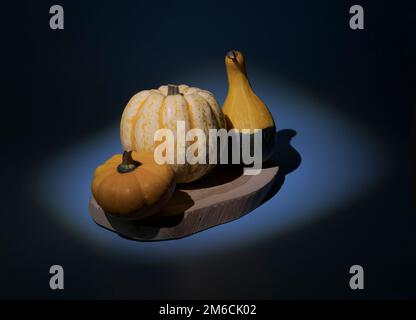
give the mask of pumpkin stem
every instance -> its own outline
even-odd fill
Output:
[[[171,95],[176,95],[180,94],[179,89],[180,88],[176,85],[170,85],[169,83],[168,88],[168,96]]]
[[[124,151],[124,152],[122,156],[122,162],[117,168],[118,172],[121,173],[127,173],[135,170],[140,164],[140,162],[136,161],[132,158],[132,151]]]

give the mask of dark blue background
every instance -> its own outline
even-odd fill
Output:
[[[350,1],[257,1],[59,1],[65,10],[65,31],[49,30],[49,8],[55,1],[20,1],[15,4],[2,5],[2,127],[2,209],[0,298],[314,298],[392,298],[416,296],[416,249],[414,194],[410,162],[414,116],[415,54],[414,30],[416,15],[415,7],[404,1],[385,4],[381,1],[356,1],[364,6],[366,14],[366,30],[356,32],[348,28]],[[156,87],[163,83],[181,83],[176,71],[184,65],[190,69],[221,62],[225,52],[236,47],[253,61],[301,89],[335,104],[346,114],[361,121],[392,150],[394,171],[385,182],[370,194],[335,210],[316,223],[311,222],[275,238],[245,246],[231,253],[215,255],[189,263],[181,261],[165,266],[118,261],[110,256],[93,253],[86,249],[84,243],[45,217],[30,195],[34,192],[28,172],[46,163],[69,146],[115,122],[131,94],[139,89]],[[366,291],[356,293],[348,289],[348,267],[356,261],[366,267]],[[58,261],[67,269],[66,289],[60,293],[48,289],[49,267]],[[174,279],[167,277],[167,269],[185,269],[190,278]]]

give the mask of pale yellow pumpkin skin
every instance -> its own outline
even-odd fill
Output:
[[[124,150],[133,150],[139,152],[153,152],[158,144],[154,139],[155,132],[160,129],[170,129],[176,135],[177,125],[177,121],[184,121],[185,127],[185,132],[194,128],[198,128],[203,130],[208,142],[208,129],[226,129],[226,123],[224,115],[213,94],[208,91],[185,85],[180,85],[178,88],[180,94],[168,95],[168,86],[162,86],[156,90],[155,89],[142,91],[133,96],[125,108],[121,119],[120,132],[121,140]],[[185,164],[172,164],[171,166],[175,173],[177,183],[186,183],[194,181],[200,178],[209,172],[216,165],[204,164],[197,164],[191,165],[187,163]],[[209,155],[209,147],[207,143],[204,147]],[[185,146],[186,148],[194,142],[186,142]]]

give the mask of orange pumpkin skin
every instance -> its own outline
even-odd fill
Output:
[[[103,164],[96,168],[91,188],[93,196],[97,202],[106,213],[124,219],[131,220],[144,218],[153,214],[160,210],[171,197],[176,186],[174,172],[168,165],[160,165],[155,162],[152,153],[143,153],[131,152],[131,158],[140,164],[135,169],[129,172],[119,173],[119,167],[123,160],[123,156],[119,154],[113,156]]]

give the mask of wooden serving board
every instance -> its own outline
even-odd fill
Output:
[[[146,219],[134,221],[127,221],[118,219],[105,213],[92,196],[89,206],[89,211],[93,219],[98,225],[115,232],[124,237],[136,240],[164,240],[180,238],[239,218],[253,210],[262,203],[271,187],[278,172],[278,166],[269,162],[266,168],[262,169],[260,174],[255,176],[243,175],[243,167],[234,165],[218,165],[211,173],[194,183],[178,185],[172,197],[167,204],[158,214]]]

